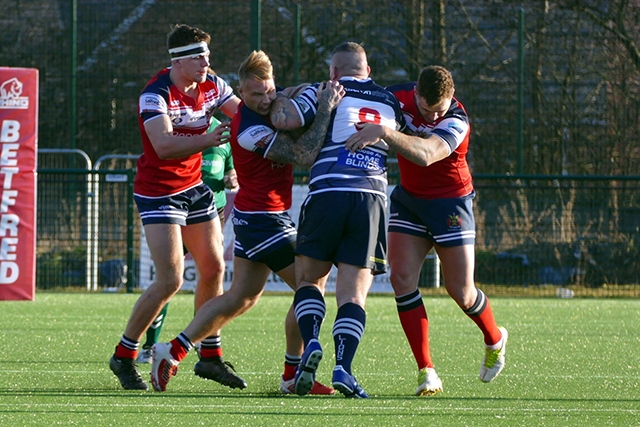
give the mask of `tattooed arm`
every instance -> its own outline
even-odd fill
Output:
[[[276,129],[283,130],[293,130],[302,127],[303,119],[298,112],[293,99],[308,87],[310,86],[309,83],[303,83],[299,85],[286,88],[281,92],[279,92],[270,109],[270,114],[271,122]]]
[[[279,130],[292,130],[300,128],[303,124],[303,120],[300,116],[294,104],[287,94],[283,93],[278,93],[270,108],[270,119],[272,124]]]
[[[329,81],[320,85],[317,92],[318,102],[318,108],[316,116],[311,126],[296,141],[289,133],[280,131],[265,157],[276,162],[287,163],[291,163],[308,166],[312,165],[320,150],[323,144],[330,121],[332,112],[337,106],[344,95],[344,89],[340,83],[336,81]]]

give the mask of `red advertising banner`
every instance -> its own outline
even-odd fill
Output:
[[[37,150],[38,86],[38,69],[0,67],[0,300],[33,300],[35,296],[36,232],[36,190]]]

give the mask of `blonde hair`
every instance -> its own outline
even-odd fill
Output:
[[[245,59],[240,66],[238,72],[239,83],[242,84],[249,78],[253,78],[259,81],[264,81],[273,78],[273,66],[268,56],[261,50],[251,52]]]

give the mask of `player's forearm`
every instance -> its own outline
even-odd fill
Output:
[[[159,137],[152,141],[152,144],[159,158],[164,160],[169,159],[184,158],[203,151],[208,148],[215,145],[213,139],[209,134],[187,137],[168,135],[164,137]]]
[[[284,162],[308,166],[312,165],[316,158],[322,147],[330,124],[332,111],[338,106],[344,95],[345,91],[341,84],[335,81],[329,81],[320,85],[317,90],[318,104],[316,115],[311,125],[298,139],[294,141],[289,134],[281,132],[268,153],[267,158]]]
[[[302,134],[298,140],[294,140],[289,133],[284,132],[280,132],[266,156],[269,159],[276,162],[296,164],[306,166],[312,165],[316,158],[323,144],[329,124],[331,115],[331,111],[326,107],[320,107],[314,120],[311,126]]]
[[[270,118],[271,122],[276,129],[283,130],[291,130],[299,128],[303,125],[302,121],[295,106],[293,104],[294,101],[279,93],[277,97],[273,102],[270,111]]]
[[[174,134],[174,130],[167,115],[159,115],[152,119],[145,122],[145,130],[157,155],[161,159],[168,159],[183,158],[203,151],[213,146],[217,146],[228,141],[228,136],[224,133],[229,130],[229,123],[222,123],[210,133],[190,136],[179,136]]]
[[[408,160],[420,166],[427,166],[436,162],[446,157],[451,153],[448,145],[438,137],[430,135],[425,138],[407,135],[394,130],[389,129],[384,132],[383,138],[386,143],[398,153]]]
[[[330,122],[331,116],[331,110],[326,106],[320,106],[313,123],[309,128],[295,143],[292,147],[296,158],[295,164],[307,166],[311,166],[317,157],[323,145]]]

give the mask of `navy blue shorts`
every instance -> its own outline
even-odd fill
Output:
[[[212,191],[205,184],[201,184],[174,195],[163,197],[147,197],[134,194],[134,199],[136,203],[143,225],[152,224],[177,224],[183,226],[210,221],[218,216]]]
[[[248,259],[254,262],[262,262],[268,265],[271,270],[276,272],[292,264],[295,257],[293,249],[297,234],[295,226],[288,213],[250,213],[239,211],[234,208],[231,217],[235,235],[234,255],[239,257]]]
[[[340,262],[371,269],[374,275],[386,272],[385,200],[380,195],[364,192],[331,191],[308,196],[301,209],[296,253],[321,261],[331,261],[335,264]]]
[[[408,194],[399,184],[393,191],[390,197],[390,214],[388,231],[408,234],[428,239],[440,246],[447,247],[461,246],[467,244],[475,244],[475,221],[473,211],[472,201],[475,196],[475,191],[466,196],[457,198],[423,199],[414,197]]]

